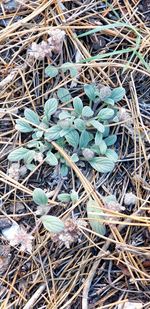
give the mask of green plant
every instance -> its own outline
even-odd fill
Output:
[[[117,114],[117,108],[114,104],[121,100],[126,92],[121,86],[111,91],[109,87],[102,87],[100,90],[94,85],[89,84],[84,86],[84,90],[89,100],[89,105],[84,106],[82,100],[78,97],[73,98],[66,88],[60,88],[57,92],[57,98],[51,98],[46,101],[44,108],[44,112],[41,117],[35,112],[28,108],[25,109],[24,114],[24,118],[16,119],[16,129],[23,133],[31,133],[31,139],[26,143],[26,147],[21,147],[11,152],[7,158],[11,161],[18,161],[23,160],[24,164],[29,170],[33,170],[36,166],[36,162],[45,162],[52,166],[60,165],[60,171],[62,176],[66,176],[68,172],[68,167],[67,163],[61,155],[57,152],[55,150],[50,141],[54,141],[68,152],[71,158],[75,162],[81,160],[84,162],[88,162],[96,171],[104,173],[112,171],[117,160],[118,156],[112,147],[115,143],[118,137],[110,132],[110,123],[115,122]],[[69,102],[69,108],[60,109],[59,102],[67,102],[73,100],[72,107]]]

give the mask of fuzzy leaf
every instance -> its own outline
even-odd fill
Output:
[[[33,129],[31,125],[26,122],[22,119],[18,119],[16,120],[16,124],[15,128],[19,131],[23,133],[28,133],[33,131]]]
[[[93,159],[89,160],[90,165],[97,171],[102,173],[106,173],[112,171],[114,168],[114,162],[111,160],[105,157],[94,157]]]
[[[102,108],[98,114],[99,119],[105,121],[103,120],[108,120],[112,118],[114,115],[114,110],[110,108],[103,108],[103,110]]]
[[[50,151],[48,151],[45,159],[46,163],[47,163],[51,166],[55,166],[58,165],[58,161],[55,155]]]
[[[54,216],[47,215],[43,215],[41,218],[41,220],[46,230],[47,230],[52,233],[59,233],[64,230],[64,225],[63,221],[58,218]]]
[[[60,169],[60,173],[62,177],[63,177],[67,176],[69,169],[68,171],[68,166],[67,166],[64,164],[62,164]]]
[[[82,131],[79,142],[79,148],[86,148],[88,144],[91,140],[91,134],[85,130],[83,131]]]
[[[106,157],[113,161],[113,162],[117,162],[118,158],[118,154],[112,149],[107,149],[106,154],[105,152]]]
[[[75,118],[74,124],[76,129],[80,131],[81,133],[84,129],[85,131],[86,126],[85,128],[85,124],[83,120],[78,118],[76,120]]]
[[[102,140],[102,135],[103,137],[102,133],[101,133],[98,131],[97,130],[95,137],[95,143],[96,145],[100,145],[100,144]]]
[[[100,100],[103,101],[107,98],[110,97],[111,93],[111,91],[110,87],[106,86],[104,86],[100,89],[99,96]]]
[[[33,171],[35,171],[33,170],[37,167],[36,166],[35,164],[30,164],[32,163],[28,164],[25,165],[28,170]]]
[[[41,206],[43,205],[47,205],[48,203],[48,198],[44,191],[40,188],[36,188],[33,192],[33,200],[36,204]]]
[[[106,138],[104,140],[107,146],[110,146],[115,144],[117,140],[117,136],[115,134],[111,134],[113,135],[110,135]]]
[[[59,125],[55,125],[53,126],[46,131],[48,132],[45,132],[45,139],[49,141],[58,139],[60,136],[61,127]]]
[[[89,222],[92,228],[92,230],[100,235],[105,235],[106,231],[105,225],[103,224],[104,214],[102,210],[101,210],[99,206],[94,200],[90,199],[88,203],[87,204],[87,216],[89,220]]]
[[[105,103],[109,105],[114,106],[114,102],[115,104],[114,100],[110,98],[106,98],[104,101]]]
[[[65,103],[71,100],[72,98],[68,90],[68,89],[61,87],[63,88],[59,88],[57,92],[57,95],[59,99],[62,103]]]
[[[59,113],[59,119],[62,120],[66,119],[71,117],[71,114],[67,111],[63,111]]]
[[[82,113],[83,105],[82,101],[79,97],[75,97],[73,100],[73,106],[76,113],[76,114],[81,115]]]
[[[107,150],[107,146],[104,140],[103,139],[99,145],[100,153],[100,154],[104,155],[105,154]]]
[[[68,70],[70,71],[70,74],[72,78],[78,75],[78,71],[74,64],[69,62],[65,63],[60,67],[64,73]]]
[[[104,138],[108,136],[110,132],[110,127],[105,125],[108,125],[108,123],[109,122],[105,121],[104,124],[105,129],[103,135]]]
[[[9,154],[8,156],[8,160],[13,162],[18,161],[24,158],[24,157],[29,151],[28,149],[21,147],[17,149],[16,149]]]
[[[98,121],[93,119],[93,120],[90,121],[90,124],[100,132],[103,133],[105,129],[103,125],[104,124],[102,124]]]
[[[34,136],[38,139],[39,139],[43,136],[44,132],[40,130],[37,130],[34,134]]]
[[[73,189],[70,195],[71,199],[71,200],[74,204],[75,203],[77,202],[79,198],[78,193],[74,190]]]
[[[94,113],[90,107],[88,106],[84,106],[82,110],[82,116],[86,118],[88,118],[92,117]]]
[[[23,159],[24,159],[25,164],[30,164],[33,160],[35,157],[36,152],[33,150],[27,150],[29,151],[25,154]]]
[[[111,95],[111,99],[115,101],[113,102],[117,102],[121,100],[122,100],[125,94],[126,93],[124,88],[123,87],[119,87],[114,89],[113,88]]]
[[[79,158],[77,154],[76,153],[72,153],[74,154],[70,157],[72,161],[76,163],[77,162],[79,161]]]
[[[66,193],[61,193],[63,194],[58,194],[58,200],[62,202],[68,202],[72,199],[71,198],[70,194]]]
[[[85,93],[91,101],[94,101],[95,99],[95,86],[94,86],[90,84],[86,84],[85,86],[84,84],[84,91]]]
[[[45,74],[49,77],[52,78],[57,76],[59,71],[58,70],[57,68],[51,65],[48,65],[45,70]]]
[[[72,130],[67,134],[66,133],[65,137],[69,145],[74,146],[72,147],[77,148],[79,143],[79,133],[75,130],[74,129]]]
[[[50,120],[51,115],[55,113],[57,109],[58,105],[58,103],[57,99],[53,98],[51,98],[47,100],[44,106],[44,113],[48,120],[49,118]]]
[[[39,125],[40,123],[39,117],[38,114],[31,110],[32,109],[26,108],[24,112],[24,115],[26,119],[27,120],[32,123],[36,125]]]

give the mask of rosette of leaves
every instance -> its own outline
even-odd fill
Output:
[[[60,171],[63,176],[67,175],[68,171],[68,166],[64,159],[52,146],[51,141],[54,141],[68,152],[73,162],[77,162],[80,160],[87,162],[98,172],[106,173],[112,171],[117,160],[118,156],[114,149],[114,145],[117,139],[116,135],[110,133],[110,123],[115,121],[117,110],[115,103],[123,97],[124,93],[124,89],[120,87],[108,92],[106,98],[103,92],[103,103],[100,103],[98,108],[93,108],[99,97],[100,102],[102,95],[101,90],[97,90],[94,85],[85,85],[84,90],[89,100],[89,105],[84,106],[82,100],[78,97],[73,98],[66,88],[60,88],[57,92],[57,98],[51,98],[45,102],[43,117],[41,117],[35,112],[30,109],[26,108],[24,112],[24,118],[16,119],[16,129],[21,132],[31,134],[31,139],[26,145],[26,147],[19,148],[10,153],[8,157],[9,161],[18,161],[23,160],[28,169],[33,170],[36,166],[36,162],[45,162],[53,167],[60,163]],[[58,104],[60,102],[69,102],[69,108],[60,110]],[[109,99],[113,100],[113,105],[112,102],[111,105]],[[70,105],[71,100],[73,105]]]

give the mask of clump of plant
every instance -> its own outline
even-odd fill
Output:
[[[56,141],[56,143],[67,151],[71,158],[75,162],[82,161],[82,163],[86,164],[86,162],[94,169],[99,172],[104,173],[112,171],[117,160],[118,156],[113,148],[117,139],[116,135],[111,133],[110,128],[110,124],[116,121],[117,117],[117,108],[115,103],[121,100],[125,93],[124,88],[120,87],[112,90],[108,87],[103,87],[99,89],[94,85],[86,84],[84,88],[85,93],[89,101],[88,105],[83,104],[83,101],[78,97],[73,98],[66,88],[60,88],[57,92],[57,97],[48,99],[44,106],[43,116],[39,116],[36,112],[28,108],[25,108],[24,113],[24,117],[16,120],[16,129],[22,133],[32,134],[29,136],[29,140],[24,147],[17,148],[9,154],[8,159],[13,162],[20,161],[24,164],[27,169],[34,170],[38,162],[42,163],[45,162],[51,166],[60,166],[60,173],[64,176],[66,176],[68,172],[68,167],[67,163],[64,159],[55,149],[51,143],[51,141]],[[67,103],[67,108],[61,108],[60,103]]]

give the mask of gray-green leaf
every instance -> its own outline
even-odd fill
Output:
[[[24,157],[29,151],[28,149],[21,147],[17,149],[16,149],[9,154],[8,156],[8,160],[13,162],[18,161],[24,158]]]
[[[103,211],[101,210],[99,206],[94,200],[90,199],[88,203],[87,204],[87,216],[89,220],[89,222],[92,228],[92,230],[100,235],[105,235],[106,231],[105,225],[103,224],[103,220],[105,219]]]
[[[86,126],[85,128],[85,122],[81,119],[77,118],[76,120],[75,118],[74,124],[76,129],[80,131],[81,133],[84,129],[85,131]]]
[[[29,124],[22,119],[18,119],[16,120],[16,124],[15,128],[19,131],[23,133],[28,133],[33,131],[33,129],[30,124]]]
[[[32,123],[36,125],[39,125],[40,124],[40,120],[38,114],[31,110],[32,109],[26,108],[24,112],[24,115],[26,119],[27,120]]]
[[[72,147],[77,148],[79,143],[79,133],[75,130],[74,129],[72,130],[67,134],[66,133],[65,137],[69,145],[74,146]]]
[[[57,68],[51,65],[48,65],[45,70],[45,74],[49,77],[52,78],[57,76],[59,71],[58,70]]]
[[[111,172],[114,168],[114,162],[111,160],[105,157],[95,157],[89,161],[90,165],[97,171],[102,173],[106,173]]]
[[[79,161],[79,158],[77,154],[75,153],[73,153],[71,157],[70,157],[72,161],[76,163],[77,162]]]
[[[44,191],[40,188],[36,188],[33,192],[33,200],[36,204],[41,206],[49,204],[48,203],[48,198]]]
[[[25,164],[30,164],[33,160],[35,157],[36,152],[33,150],[27,150],[29,151],[25,154],[23,159],[24,159]]]
[[[48,132],[45,132],[45,139],[49,141],[58,139],[60,136],[60,132],[62,129],[59,125],[55,125],[53,126],[46,131]]]
[[[71,100],[72,98],[72,97],[67,89],[62,87],[63,88],[59,88],[57,92],[57,95],[59,99],[62,103],[65,103]]]
[[[118,158],[118,154],[112,149],[107,149],[106,154],[105,152],[106,157],[113,161],[113,162],[117,162]]]
[[[102,133],[101,133],[98,131],[97,130],[95,137],[95,143],[96,145],[100,145],[100,144],[102,140],[102,135],[103,137]]]
[[[77,202],[79,198],[78,193],[74,190],[73,189],[70,195],[71,199],[71,200],[74,204],[75,203]]]
[[[41,218],[41,220],[46,230],[47,230],[52,233],[59,233],[64,230],[64,226],[65,228],[63,221],[58,218],[54,216],[47,215],[43,215]]]
[[[73,100],[73,106],[76,113],[76,114],[81,115],[82,113],[83,105],[82,101],[79,97],[75,97]]]
[[[79,148],[86,148],[88,144],[91,140],[91,134],[85,130],[83,131],[82,131],[79,142]]]
[[[59,193],[57,197],[59,201],[64,202],[68,202],[72,199],[71,198],[70,194],[66,193],[61,193],[60,195]]]
[[[114,102],[115,103],[113,99],[111,98],[105,98],[104,102],[109,105],[114,106]]]
[[[51,115],[55,113],[57,109],[58,105],[58,103],[57,99],[53,98],[51,98],[47,100],[44,106],[44,113],[48,120],[50,118],[51,116]]]
[[[106,138],[104,140],[107,146],[110,146],[115,144],[117,140],[117,136],[115,134],[111,134],[113,135],[110,135]]]
[[[68,166],[67,166],[64,164],[62,164],[60,169],[60,173],[62,177],[63,177],[67,176],[69,169],[68,171]]]
[[[95,86],[90,84],[86,84],[85,86],[84,84],[84,91],[85,93],[91,101],[95,101]]]
[[[82,116],[86,118],[88,118],[92,117],[94,113],[90,107],[88,106],[84,106],[82,110]]]
[[[69,62],[65,63],[60,67],[64,73],[68,70],[70,71],[70,74],[72,78],[78,75],[78,71],[74,64]]]
[[[107,146],[104,140],[103,139],[99,145],[100,153],[100,154],[104,155],[105,154],[107,150]]]
[[[93,119],[93,120],[90,121],[90,124],[100,132],[103,133],[105,129],[103,125],[104,124],[102,124],[98,121]]]
[[[46,160],[46,164],[47,163],[51,166],[56,166],[58,163],[58,161],[55,155],[50,151],[48,151],[46,157],[45,162]]]
[[[108,120],[112,118],[114,115],[114,110],[110,108],[103,108],[103,110],[102,108],[98,114],[99,119],[105,121],[103,120]]]
[[[113,102],[117,102],[121,100],[122,100],[123,96],[124,98],[125,93],[126,93],[124,88],[123,87],[119,87],[114,89],[113,88],[111,95],[111,99],[115,101]]]

